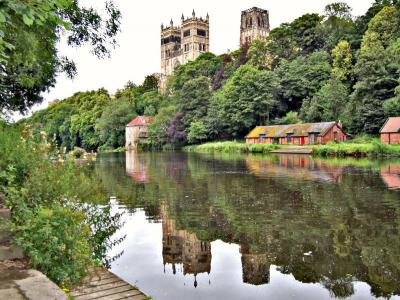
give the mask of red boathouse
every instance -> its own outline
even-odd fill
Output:
[[[381,142],[385,144],[400,144],[400,117],[390,117],[385,123],[380,132],[381,136]]]
[[[312,123],[298,124],[282,125],[258,126],[251,131],[246,137],[246,143],[251,144],[262,143],[273,144],[293,144],[297,145],[314,144],[324,144],[331,141],[334,142],[346,141],[347,136],[340,125],[335,122],[322,122],[320,123]]]

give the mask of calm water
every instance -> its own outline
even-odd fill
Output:
[[[112,265],[112,271],[156,299],[326,299],[337,298],[366,299],[385,298],[400,299],[400,185],[400,161],[336,160],[319,160],[306,156],[216,156],[179,153],[129,153],[120,155],[102,155],[93,170],[108,195],[112,197],[115,211],[125,212],[124,217],[125,224],[114,238],[126,236],[122,242],[111,250],[111,255],[122,254]]]

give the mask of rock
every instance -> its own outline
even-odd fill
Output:
[[[19,247],[14,245],[6,246],[3,245],[2,247],[0,244],[0,261],[6,260],[23,259],[24,257],[24,255],[22,249]]]
[[[9,232],[3,228],[2,227],[0,223],[0,244],[2,243],[9,242],[11,236],[10,232]]]
[[[67,296],[59,287],[40,272],[35,270],[27,270],[28,277],[14,281],[20,290],[25,297],[30,300],[67,300]]]
[[[0,208],[3,208],[5,204],[5,198],[4,194],[0,193]]]
[[[45,276],[45,275],[38,271],[29,269],[25,269],[26,265],[22,263],[21,264],[15,263],[8,263],[9,261],[5,262],[0,262],[0,299],[17,300],[21,299],[36,300],[67,300],[68,298],[64,292],[54,283]]]
[[[8,221],[11,217],[11,213],[9,209],[1,208],[0,209],[0,218],[7,219]]]

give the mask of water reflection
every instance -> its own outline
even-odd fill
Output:
[[[390,190],[391,189],[400,189],[400,165],[396,165],[388,164],[390,165],[383,166],[381,169],[381,174],[382,178]]]
[[[279,293],[273,281],[281,280],[280,274],[285,275],[281,289],[294,286],[309,298],[323,287],[327,294],[318,298],[345,298],[362,294],[362,298],[387,297],[400,294],[400,192],[389,190],[399,187],[400,162],[382,162],[363,160],[320,160],[305,156],[220,156],[216,157],[178,153],[132,153],[126,156],[126,170],[115,164],[102,164],[98,176],[113,183],[113,190],[118,196],[130,191],[131,198],[118,197],[134,215],[136,208],[143,208],[147,218],[160,224],[160,235],[145,236],[152,241],[145,247],[159,249],[160,259],[156,261],[163,268],[143,269],[133,276],[142,278],[141,272],[154,275],[165,271],[165,267],[171,268],[175,280],[158,277],[157,285],[162,291],[155,291],[154,282],[143,275],[144,286],[149,288],[149,293],[172,299],[184,294],[186,298],[193,299],[210,291],[216,296],[225,293],[221,281],[231,276],[229,268],[221,271],[221,259],[210,253],[221,249],[212,247],[217,240],[238,245],[239,268],[242,284],[235,282],[233,289],[240,300],[244,294],[253,295],[247,299],[261,299],[267,294],[275,298]],[[117,185],[114,180],[117,176],[107,179],[110,169],[114,169],[113,173],[144,174],[138,177],[148,179]],[[197,286],[197,293],[178,287],[180,282],[185,283],[190,273],[192,289],[200,278],[206,280],[205,275],[215,283],[206,290],[204,286]],[[152,267],[156,262],[149,263],[144,252],[136,258]],[[141,248],[139,242],[131,246]],[[248,286],[257,288],[258,294]],[[170,293],[175,293],[173,297],[166,297]],[[132,268],[138,262],[132,261]],[[163,279],[170,284],[162,284]],[[136,235],[142,234],[137,230]]]
[[[125,155],[126,155],[126,173],[127,175],[132,177],[138,183],[144,183],[148,182],[149,178],[148,164],[148,160],[143,156],[138,155],[138,152],[134,151],[127,151]]]
[[[271,157],[274,159],[261,159],[260,157],[256,158],[252,157],[246,158],[246,164],[249,170],[254,174],[261,177],[296,177],[305,180],[325,181],[340,182],[344,168],[341,166],[333,166],[322,160],[314,160],[311,156],[297,155],[280,155],[276,157]]]
[[[172,264],[173,274],[176,274],[176,265],[181,263],[183,275],[192,274],[194,275],[194,286],[197,287],[196,275],[202,273],[210,273],[211,269],[211,246],[209,242],[204,242],[198,239],[196,235],[185,230],[178,230],[176,227],[176,220],[169,218],[167,210],[163,203],[161,206],[162,229],[163,235],[163,256],[164,272],[166,264]]]

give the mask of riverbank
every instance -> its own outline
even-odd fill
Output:
[[[329,143],[325,145],[315,145],[305,146],[305,148],[309,148],[312,150],[310,155],[324,157],[344,157],[348,156],[359,157],[400,157],[400,145],[386,145],[376,141],[368,143],[354,143],[350,142],[336,143]],[[261,153],[266,154],[278,149],[295,147],[299,146],[266,144],[248,144],[241,142],[234,142],[228,141],[226,142],[212,142],[203,144],[184,147],[183,150],[187,152],[208,153]]]
[[[248,144],[241,142],[237,142],[227,141],[225,142],[213,142],[197,145],[193,145],[184,147],[183,150],[187,152],[208,153],[258,153],[266,154],[272,152],[270,151],[276,150],[282,148],[282,146],[273,144]]]

